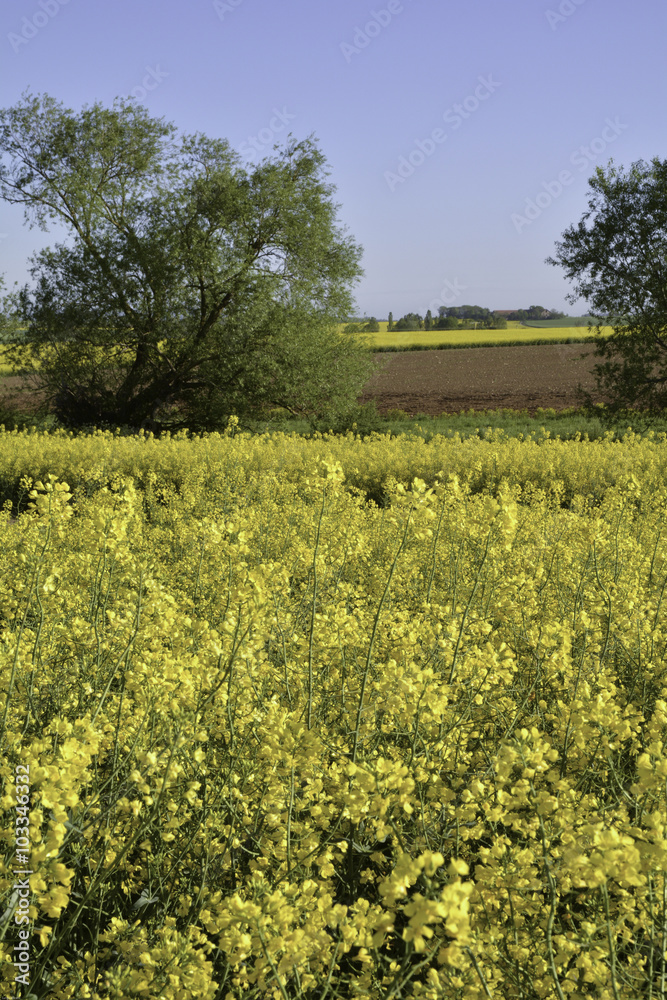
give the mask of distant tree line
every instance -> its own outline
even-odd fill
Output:
[[[507,320],[524,322],[530,320],[546,320],[565,319],[570,318],[567,314],[556,310],[550,310],[536,305],[532,305],[526,310],[517,310],[506,315]]]
[[[391,311],[388,316],[388,331],[395,332],[465,329],[506,329],[508,320],[524,322],[530,320],[563,319],[570,318],[564,313],[535,305],[508,313],[501,313],[476,305],[463,305],[456,307],[447,307],[441,306],[438,310],[438,314],[435,318],[429,308],[424,317],[415,312],[409,312],[395,322]],[[348,332],[378,332],[379,326],[376,317],[356,317],[347,327]]]
[[[543,320],[569,319],[566,313],[550,310],[538,305],[532,305],[527,309],[521,309],[502,314],[477,305],[463,305],[458,307],[447,307],[441,306],[438,310],[438,316],[434,317],[429,309],[424,317],[415,312],[409,312],[395,322],[391,311],[388,316],[388,332],[468,329],[506,329],[508,320],[521,322]],[[354,317],[345,328],[347,333],[368,333],[379,332],[379,321],[374,317]]]
[[[458,307],[440,307],[436,318],[429,309],[424,317],[414,312],[409,312],[397,321],[393,322],[393,314],[389,312],[388,323],[388,331],[448,330],[457,329],[498,329],[506,328],[507,324],[506,319],[498,314],[483,307],[471,305],[465,305]]]

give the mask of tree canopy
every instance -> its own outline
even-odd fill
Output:
[[[448,307],[442,306],[438,308],[439,318],[434,324],[435,329],[448,330],[461,328],[466,329],[474,328],[487,329],[505,328],[507,324],[504,318],[487,308],[475,305],[463,305],[458,307]]]
[[[229,413],[254,416],[280,406],[298,415],[343,411],[352,406],[375,367],[369,352],[353,338],[338,332],[353,303],[351,289],[360,276],[361,247],[338,226],[325,159],[312,135],[299,143],[290,135],[284,148],[246,172],[227,141],[198,134],[177,136],[176,126],[151,116],[132,100],[117,99],[110,109],[98,103],[76,114],[47,95],[24,94],[17,105],[0,111],[0,197],[24,206],[26,221],[47,231],[49,222],[65,223],[72,238],[31,257],[32,289],[25,285],[16,296],[36,365],[35,377],[63,422],[214,430]]]
[[[394,323],[392,329],[398,332],[411,331],[415,331],[423,329],[423,318],[417,313],[409,312]]]
[[[565,313],[555,310],[550,310],[538,305],[532,305],[527,309],[521,309],[508,313],[505,318],[511,321],[551,320],[560,319],[568,319]]]
[[[594,367],[598,394],[605,396],[606,412],[611,416],[631,410],[640,410],[649,416],[663,413],[667,405],[667,162],[656,157],[650,162],[636,161],[626,173],[610,161],[606,169],[598,167],[589,182],[588,209],[578,223],[570,226],[556,245],[556,253],[545,262],[564,267],[567,278],[575,282],[574,291],[567,297],[571,303],[582,297],[590,303],[599,338],[594,354],[606,360]],[[592,393],[581,393],[589,407],[594,406]],[[601,337],[603,326],[613,327],[610,337]]]

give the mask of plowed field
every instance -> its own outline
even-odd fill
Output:
[[[594,344],[586,343],[431,350],[375,354],[383,366],[368,383],[359,401],[376,400],[379,413],[399,408],[412,415],[419,413],[434,415],[472,409],[480,410],[504,408],[525,409],[532,413],[539,407],[559,410],[580,405],[576,393],[577,383],[592,391],[595,384],[592,369],[597,360],[593,356]]]
[[[376,353],[382,367],[368,383],[359,402],[375,399],[380,413],[399,408],[412,415],[419,413],[434,415],[472,409],[480,410],[504,408],[525,409],[533,414],[538,407],[560,409],[580,405],[575,392],[578,382],[591,391],[595,387],[592,373],[594,344],[533,345]],[[4,404],[18,403],[17,392],[22,382],[19,377],[0,378],[0,399]],[[37,405],[40,394],[28,392],[21,401],[22,408],[29,409]]]

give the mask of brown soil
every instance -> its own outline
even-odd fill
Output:
[[[506,408],[529,411],[532,415],[539,407],[559,410],[580,405],[576,392],[578,382],[592,392],[595,383],[592,372],[594,344],[576,344],[535,345],[375,353],[381,366],[368,383],[358,402],[375,400],[380,414],[399,409],[411,415],[419,413],[434,415],[472,409],[479,410]],[[41,401],[41,394],[29,389],[19,377],[0,378],[0,403],[33,412]]]
[[[15,376],[5,376],[0,378],[0,404],[4,407],[15,409],[28,413],[34,412],[43,401],[44,393],[34,390],[26,378]]]
[[[471,409],[478,410],[506,408],[526,410],[533,415],[538,407],[560,410],[581,405],[576,393],[578,383],[591,392],[596,383],[592,372],[594,343],[535,345],[378,353],[374,355],[384,366],[372,376],[359,401],[375,400],[380,413],[399,408],[412,416],[418,413],[435,415]]]

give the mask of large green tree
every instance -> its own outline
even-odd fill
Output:
[[[16,309],[16,295],[6,294],[2,294],[5,287],[4,275],[0,275],[0,343],[10,342],[20,335],[20,327],[19,320]]]
[[[369,352],[338,328],[352,308],[352,285],[359,280],[361,249],[338,225],[324,158],[312,136],[298,143],[290,136],[285,147],[247,173],[227,141],[198,134],[177,136],[176,128],[130,100],[117,99],[111,109],[95,104],[76,114],[46,95],[27,94],[13,107],[0,110],[0,194],[7,202],[24,204],[26,221],[47,231],[49,221],[67,225],[70,239],[31,257],[33,287],[24,286],[18,294],[27,337],[40,368],[35,376],[62,421],[71,426],[89,423],[170,428],[215,429],[232,412],[244,416],[264,415],[269,407],[283,407],[297,415],[344,412],[352,407],[375,367]]]
[[[610,417],[632,410],[641,410],[649,416],[663,414],[667,406],[667,162],[656,157],[649,163],[636,161],[626,173],[609,162],[607,168],[598,167],[589,182],[588,208],[579,222],[565,231],[554,256],[547,258],[547,263],[564,267],[567,278],[575,281],[574,292],[566,297],[573,303],[582,297],[590,303],[598,337],[594,355],[606,360],[594,366],[598,396],[602,396]],[[581,396],[590,408],[594,405],[593,394],[581,391]],[[614,330],[608,338],[601,335],[603,326],[611,326]]]

